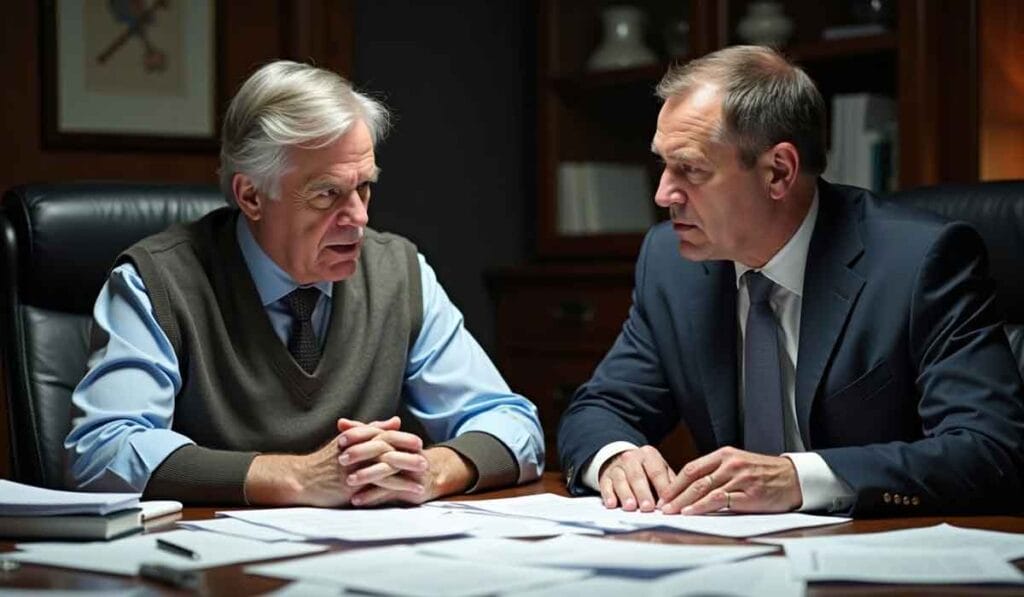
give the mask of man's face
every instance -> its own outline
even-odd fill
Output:
[[[372,140],[365,123],[357,121],[348,132],[331,144],[319,149],[289,148],[287,156],[287,167],[280,181],[278,200],[260,199],[259,218],[250,218],[256,239],[267,254],[300,285],[323,281],[336,282],[350,277],[356,270],[364,229],[367,225],[371,183],[377,180],[377,171]]]
[[[652,149],[664,161],[665,166],[655,197],[656,204],[669,209],[674,229],[678,237],[682,256],[691,260],[734,260],[749,264],[758,258],[752,252],[772,202],[768,193],[769,174],[760,164],[749,170],[740,162],[738,149],[721,138],[721,97],[716,87],[704,84],[685,95],[671,98],[664,105],[659,114]]]

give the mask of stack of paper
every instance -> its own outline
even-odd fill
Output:
[[[0,512],[5,516],[86,514],[102,515],[117,511],[138,507],[140,494],[134,493],[91,493],[54,490],[31,486],[0,479]]]

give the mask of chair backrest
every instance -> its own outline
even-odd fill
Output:
[[[22,482],[56,488],[63,486],[63,441],[70,428],[70,396],[86,369],[92,306],[117,255],[139,240],[180,222],[193,220],[226,203],[216,187],[204,185],[169,185],[91,182],[18,186],[7,191],[0,206],[0,280],[3,286],[0,338],[2,350],[14,479]]]
[[[891,198],[941,215],[949,219],[967,222],[977,230],[985,242],[989,254],[990,272],[997,284],[997,301],[1006,317],[1006,329],[1020,369],[1024,375],[1024,180],[961,184],[950,184],[917,188],[894,193]]]

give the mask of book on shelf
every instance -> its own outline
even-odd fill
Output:
[[[558,232],[567,235],[643,232],[654,223],[650,183],[645,165],[613,162],[561,162],[558,168]]]
[[[894,190],[897,177],[896,153],[894,149],[897,127],[895,100],[881,95],[859,93],[855,94],[840,94],[833,97],[831,107],[831,132],[828,165],[823,177],[831,182],[856,186],[869,189],[878,194],[885,194]]]
[[[107,540],[143,531],[141,508],[130,508],[101,515],[94,514],[33,515],[0,516],[0,537],[7,539],[17,539],[34,538],[57,539]]]

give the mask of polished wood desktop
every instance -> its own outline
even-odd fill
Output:
[[[174,590],[153,582],[133,578],[30,565],[25,565],[16,571],[0,573],[0,594],[6,589],[51,589],[110,592],[142,588],[158,593],[175,594]],[[1020,533],[1024,533],[1024,516],[978,516],[974,517],[931,517],[860,520],[829,527],[797,531],[775,535],[793,537],[850,534],[928,526],[943,522],[961,526]],[[813,596],[836,595],[1024,595],[1024,588],[1001,586],[914,586],[847,584],[812,584],[806,594]],[[206,595],[230,595],[261,594],[284,586],[286,581],[243,574],[244,564],[210,569],[204,572],[200,592]],[[725,538],[668,531],[640,531],[625,534],[609,535],[607,539],[686,544],[735,544],[743,542]],[[527,495],[545,492],[567,495],[559,473],[546,473],[542,480],[523,486],[470,496],[463,496],[456,499],[481,499]],[[177,517],[169,517],[158,526],[147,526],[147,532],[152,533],[174,528],[174,520],[210,519],[219,508],[188,507]],[[12,542],[0,542],[0,551],[13,550]],[[351,547],[333,546],[332,550],[340,551]],[[1024,559],[1015,563],[1024,570]]]

